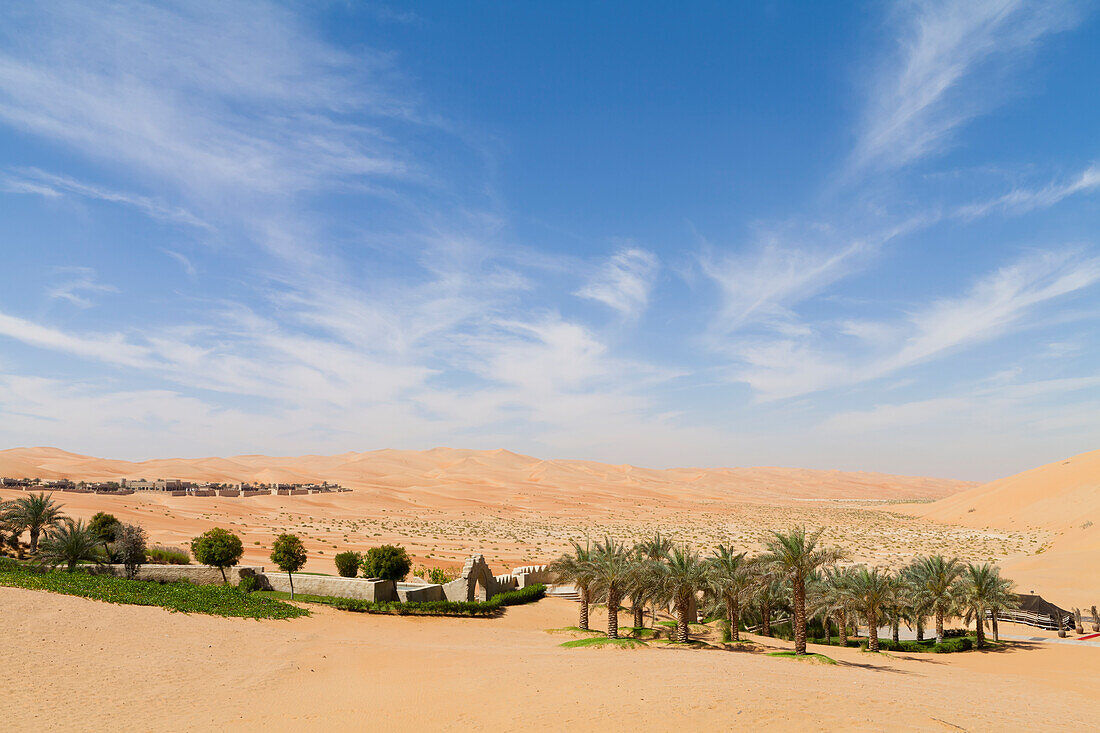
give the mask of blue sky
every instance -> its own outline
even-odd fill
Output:
[[[4,4],[0,19],[0,446],[47,445],[112,457],[322,453],[447,445],[650,465],[790,465],[988,479],[1100,447],[1100,104],[1100,14],[1087,3],[972,0],[889,4],[725,3],[333,3]]]

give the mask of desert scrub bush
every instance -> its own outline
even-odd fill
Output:
[[[391,545],[383,545],[369,550],[362,557],[361,566],[364,577],[396,581],[402,581],[407,577],[412,566],[411,560],[403,547]]]
[[[257,590],[259,586],[257,579],[250,575],[245,575],[240,578],[237,587],[242,593],[249,594]]]
[[[343,551],[334,556],[334,560],[338,573],[342,577],[353,578],[357,576],[362,558],[361,553],[353,551]]]
[[[244,593],[234,587],[226,585],[196,585],[186,581],[163,583],[134,580],[108,575],[94,575],[84,572],[33,572],[21,568],[13,570],[0,570],[0,586],[19,587],[87,598],[93,600],[119,604],[163,607],[170,611],[232,617],[263,619],[284,619],[308,615],[308,611],[283,602]]]
[[[160,564],[183,565],[190,564],[190,555],[185,549],[174,547],[169,547],[157,545],[147,549],[146,554],[147,562],[151,564]]]
[[[142,564],[146,562],[146,551],[147,533],[140,525],[116,523],[112,534],[113,538],[112,551],[113,556],[124,565],[126,577],[131,579],[135,577]]]

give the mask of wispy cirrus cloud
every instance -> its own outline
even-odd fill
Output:
[[[99,282],[96,278],[96,272],[93,268],[65,266],[57,268],[57,273],[63,277],[62,281],[47,289],[47,295],[52,298],[65,300],[81,308],[89,308],[94,304],[90,296],[95,294],[112,293],[118,293],[119,289],[113,285]]]
[[[901,38],[893,63],[885,66],[873,87],[851,163],[858,169],[867,167],[896,168],[943,149],[960,126],[988,110],[1004,96],[1005,90],[998,77],[1033,51],[1038,42],[1056,32],[1072,27],[1081,19],[1075,2],[1033,2],[1029,0],[929,0],[899,5],[894,21]]]
[[[48,173],[35,168],[13,169],[0,179],[0,190],[15,193],[35,194],[51,198],[59,198],[66,195],[75,195],[84,198],[132,206],[155,219],[207,229],[208,225],[183,208],[169,205],[158,199],[119,191],[79,181],[67,176]]]
[[[1002,195],[986,201],[962,205],[954,210],[954,215],[965,220],[971,220],[997,212],[1012,216],[1018,216],[1040,208],[1050,207],[1074,195],[1100,190],[1100,166],[1094,164],[1089,166],[1078,175],[1067,181],[1053,182],[1041,188],[1016,188]]]
[[[617,311],[625,317],[637,317],[646,307],[659,267],[658,259],[652,252],[636,247],[627,247],[617,252],[590,275],[586,283],[573,294],[579,297],[597,301]]]
[[[846,351],[830,349],[825,343],[851,331],[848,321],[838,325],[819,324],[800,337],[780,336],[744,340],[737,346],[745,366],[735,371],[735,378],[751,385],[764,400],[787,398],[832,388],[850,386],[874,380],[910,367],[993,339],[1030,324],[1028,320],[1042,305],[1100,284],[1100,258],[1083,257],[1077,250],[1032,253],[977,280],[963,296],[939,298],[897,320],[862,324],[862,333],[870,327],[875,335],[874,341]]]

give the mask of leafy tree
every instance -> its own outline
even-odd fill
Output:
[[[358,573],[362,557],[361,553],[353,551],[345,551],[335,555],[334,560],[338,573],[342,577],[354,578]]]
[[[40,564],[56,568],[61,565],[66,565],[68,572],[73,572],[77,564],[84,562],[100,563],[98,539],[83,521],[67,518],[60,525],[51,527],[41,544],[37,558]]]
[[[243,545],[241,539],[236,535],[222,528],[214,528],[191,540],[191,547],[192,553],[198,562],[219,569],[223,577],[223,582],[228,583],[225,569],[237,565],[243,554]]]
[[[119,523],[114,532],[115,538],[112,547],[114,554],[124,566],[127,578],[133,579],[142,565],[146,560],[147,534],[143,527],[139,525]]]
[[[288,573],[291,591],[291,599],[294,599],[294,591],[292,573],[300,570],[307,562],[307,552],[298,536],[291,534],[283,533],[277,537],[270,556],[273,562],[283,571]]]
[[[550,565],[550,571],[556,575],[556,583],[561,584],[573,584],[577,591],[580,603],[578,627],[585,630],[589,629],[589,608],[590,600],[589,589],[594,580],[594,573],[591,563],[593,555],[593,550],[587,542],[583,547],[577,542],[573,541],[574,553],[566,553]]]
[[[30,534],[30,552],[35,553],[38,548],[39,537],[43,531],[60,525],[64,517],[60,506],[52,500],[52,494],[47,494],[43,492],[16,499],[8,512],[8,522],[20,532],[26,529]]]
[[[404,580],[412,566],[411,560],[403,547],[390,545],[384,545],[369,549],[362,558],[361,565],[364,577],[396,581]]]
[[[837,550],[819,547],[818,543],[823,529],[807,534],[805,528],[795,527],[785,534],[772,531],[773,537],[765,542],[768,552],[761,556],[761,561],[776,574],[790,581],[793,616],[792,625],[794,631],[795,655],[806,654],[806,581],[819,568],[840,558],[842,554]]]
[[[914,562],[911,580],[918,598],[932,609],[935,619],[937,644],[942,644],[944,639],[944,618],[953,608],[955,602],[956,580],[961,576],[965,569],[961,561],[956,558],[946,559],[937,555],[928,557],[920,557]]]
[[[92,518],[89,524],[89,529],[96,537],[103,546],[103,547],[109,558],[110,552],[107,545],[115,541],[117,530],[120,525],[119,520],[112,515],[104,512],[98,512]]]

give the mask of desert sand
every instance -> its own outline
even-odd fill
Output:
[[[634,650],[561,648],[564,636],[545,631],[575,623],[576,604],[551,597],[533,605],[510,608],[502,618],[486,620],[365,616],[316,607],[311,618],[271,622],[173,614],[154,608],[117,606],[65,596],[0,587],[0,624],[6,641],[0,648],[0,688],[11,692],[35,679],[34,693],[0,696],[0,715],[11,729],[130,729],[165,730],[391,730],[434,729],[640,730],[762,728],[785,730],[1090,730],[1100,724],[1100,698],[1094,690],[1100,667],[1100,650],[1047,642],[1023,644],[1010,650],[952,655],[867,655],[852,649],[810,646],[837,659],[838,666],[766,656],[763,651],[788,647],[786,642],[758,637],[754,652],[650,647]]]
[[[1099,450],[1065,459],[970,489],[929,504],[900,507],[902,511],[950,525],[1013,532],[1046,532],[1049,538],[1037,551],[1009,557],[1003,563],[1005,575],[1015,579],[1022,591],[1037,591],[1066,607],[1100,604],[1100,454]]]
[[[855,559],[891,566],[902,564],[918,552],[954,547],[972,559],[997,559],[1036,550],[1048,538],[1045,531],[1006,533],[916,520],[904,514],[867,510],[886,501],[934,499],[974,486],[968,482],[866,473],[773,468],[655,470],[578,461],[546,461],[505,451],[453,450],[391,451],[291,458],[244,457],[148,461],[136,464],[77,455],[49,448],[0,451],[0,475],[74,479],[171,478],[218,481],[335,480],[355,490],[346,493],[288,497],[173,497],[145,491],[128,496],[57,493],[68,514],[86,518],[101,510],[146,527],[155,543],[183,546],[204,530],[221,525],[241,535],[246,547],[245,563],[265,565],[274,535],[287,530],[301,535],[310,553],[309,571],[333,573],[332,555],[343,549],[363,550],[383,542],[402,543],[420,565],[457,567],[473,552],[483,552],[494,568],[552,561],[575,540],[608,532],[627,540],[658,530],[704,549],[725,541],[755,552],[767,531],[797,524],[829,526],[828,541],[846,547]],[[19,491],[0,491],[0,497],[15,497]]]

